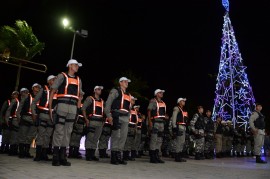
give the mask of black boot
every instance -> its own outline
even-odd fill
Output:
[[[154,150],[149,150],[150,159],[150,163],[158,163],[157,158],[156,160],[156,155]]]
[[[99,158],[105,158],[104,153],[104,149],[99,149]]]
[[[129,151],[123,151],[123,159],[124,161],[128,161],[129,159],[129,153],[130,155]]]
[[[19,156],[17,157],[21,158],[24,158],[25,156],[25,145],[21,143],[19,145]]]
[[[196,152],[198,153],[195,153],[195,160],[201,160],[201,157],[200,153]]]
[[[66,147],[60,147],[60,165],[67,166],[71,166],[71,163],[67,161],[66,156],[67,156],[66,151]]]
[[[30,144],[25,144],[25,158],[33,158],[33,157],[30,153]]]
[[[59,157],[59,147],[53,147],[53,153],[52,166],[60,166]]]
[[[5,144],[4,153],[7,154],[8,154],[10,149],[10,145],[9,144]]]
[[[137,151],[135,150],[131,150],[131,161],[135,161],[136,155],[137,157]]]
[[[0,149],[0,154],[3,154],[5,149],[5,144],[2,143]]]
[[[74,157],[78,159],[81,159],[82,157],[81,153],[79,151],[80,148],[78,147],[74,147]]]
[[[41,160],[42,152],[42,146],[41,145],[37,145],[36,148],[36,155],[34,159],[34,161],[40,161]]]
[[[95,161],[99,161],[99,158],[96,157],[95,154],[96,149],[90,149],[90,154],[91,160]]]
[[[117,152],[115,151],[111,151],[111,162],[109,163],[116,165],[120,164],[119,163],[117,157]]]
[[[53,155],[53,151],[52,144],[49,144],[49,147],[47,149],[47,154],[49,155]]]
[[[74,147],[73,146],[69,146],[69,153],[68,158],[74,158]]]
[[[14,154],[15,149],[15,145],[10,145],[10,148],[8,154],[9,156],[13,156]]]
[[[13,156],[18,155],[18,145],[16,144],[11,145],[13,146],[12,153]]]
[[[139,150],[138,153],[140,156],[145,156],[145,155],[143,151],[144,150]]]
[[[165,161],[161,160],[159,154],[159,150],[157,148],[155,151],[156,158],[159,164],[160,163],[165,163]]]
[[[261,159],[260,155],[256,155],[256,163],[259,163],[266,164],[267,162]]]
[[[86,155],[85,153],[86,159],[87,161],[91,161],[92,160],[91,157],[91,153],[89,148],[86,149]]]
[[[42,148],[41,159],[42,160],[47,161],[51,161],[53,160],[49,158],[48,155],[48,148]]]
[[[125,165],[128,163],[124,160],[123,159],[121,155],[121,151],[117,151],[116,155],[117,153],[117,159],[120,165],[121,164]]]

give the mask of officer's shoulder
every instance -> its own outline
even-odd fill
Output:
[[[150,101],[150,103],[154,103],[155,101],[155,99],[153,97]]]
[[[179,110],[178,106],[176,106],[173,108],[174,111],[178,111]]]

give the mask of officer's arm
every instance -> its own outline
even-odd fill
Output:
[[[86,115],[86,110],[88,107],[88,106],[92,104],[92,100],[91,97],[87,97],[84,102],[82,108],[81,107],[82,113],[83,115],[85,120],[88,120],[87,113]]]
[[[32,100],[31,109],[32,115],[37,115],[36,110],[38,101],[39,101],[42,96],[43,90],[45,89],[41,88],[35,97],[33,101]]]
[[[20,115],[23,107],[26,99],[28,97],[23,97],[25,98],[21,98],[21,100],[19,104],[19,106],[16,113],[17,119],[20,120],[21,119],[21,115]]]
[[[249,124],[253,132],[257,131],[257,130],[254,124],[255,120],[258,118],[258,114],[255,112],[253,112],[250,117],[249,122]]]
[[[199,116],[198,114],[195,114],[190,122],[191,131],[194,133],[196,133],[195,124]]]
[[[17,104],[15,103],[16,101],[17,100],[13,99],[10,104],[10,105],[7,109],[5,115],[5,122],[8,123],[10,115],[10,113],[13,107],[13,105]]]
[[[116,89],[112,89],[110,92],[110,93],[105,104],[105,106],[104,110],[105,114],[107,117],[107,118],[111,118],[112,117],[111,112],[111,106],[113,102],[119,95]]]
[[[179,108],[178,107],[174,107],[172,117],[172,128],[176,128],[177,127],[176,124],[176,119],[179,112]]]
[[[80,94],[80,98],[83,98],[84,93],[85,94],[82,89],[82,82],[80,78],[80,88],[79,86],[80,90],[79,88]]]
[[[4,121],[5,112],[8,107],[8,105],[7,101],[5,101],[2,106],[1,108],[0,115],[0,123]],[[2,118],[3,118],[3,119],[2,120]]]

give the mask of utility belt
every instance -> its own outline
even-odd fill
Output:
[[[73,98],[58,98],[57,101],[57,103],[62,103],[72,105],[77,105],[78,104],[78,100]]]
[[[120,116],[129,116],[131,114],[128,112],[121,112],[118,110],[113,110],[112,113],[116,113]]]
[[[182,122],[178,122],[175,124],[180,125],[186,126],[186,123]]]
[[[152,122],[155,123],[164,123],[165,119],[166,118],[161,117],[159,118],[152,118]]]
[[[102,117],[98,117],[92,116],[87,118],[91,121],[96,121],[103,122],[104,120],[104,118]]]
[[[137,127],[136,126],[136,124],[134,123],[130,123],[129,122],[128,127],[133,128]]]

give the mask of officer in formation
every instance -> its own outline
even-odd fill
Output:
[[[171,117],[172,123],[172,128],[173,136],[175,136],[176,140],[175,162],[186,162],[185,158],[184,160],[183,157],[183,148],[185,143],[185,139],[186,133],[185,135],[186,130],[186,126],[188,119],[188,114],[186,110],[184,108],[186,100],[186,98],[178,98],[177,103],[177,107],[176,105],[173,109],[172,119]]]
[[[142,128],[143,122],[145,119],[145,114],[144,116],[141,112],[140,114],[139,108],[140,110],[140,105],[134,105],[134,109],[136,110],[138,117],[137,128],[136,132],[134,145],[133,148],[134,151],[133,152],[135,157],[139,158],[141,157],[140,150],[140,146],[142,142]]]
[[[34,161],[46,160],[47,162],[49,159],[47,153],[49,146],[50,138],[52,134],[53,130],[53,124],[50,118],[49,111],[49,101],[50,89],[54,81],[55,77],[54,75],[50,75],[47,79],[47,85],[44,85],[44,87],[40,89],[36,96],[35,97],[31,105],[32,117],[33,120],[36,121],[37,127],[36,148],[36,155],[34,159]],[[54,104],[55,106],[55,101]]]
[[[164,161],[160,159],[159,152],[161,149],[162,142],[163,140],[164,128],[164,124],[166,112],[166,105],[164,101],[162,101],[164,90],[158,89],[156,89],[154,93],[155,97],[150,100],[147,110],[148,120],[149,126],[150,142],[149,151],[150,159],[150,163],[165,163]]]
[[[69,166],[72,164],[66,160],[66,150],[69,145],[71,134],[75,120],[76,120],[78,104],[82,98],[84,93],[82,90],[82,82],[80,78],[76,74],[79,68],[83,65],[76,60],[72,59],[68,61],[66,66],[69,70],[67,72],[63,72],[58,74],[51,88],[49,102],[49,106],[50,116],[51,120],[54,120],[55,126],[53,134],[53,139],[52,143],[53,147],[53,156],[52,165],[55,166],[63,165],[64,166]],[[56,115],[56,119],[53,119],[52,111],[53,107],[52,102],[53,104],[53,96],[57,93],[57,102],[55,111]]]
[[[19,106],[17,112],[17,117],[19,120],[19,125],[20,125],[18,133],[19,153],[19,158],[32,158],[34,157],[30,155],[30,145],[32,144],[33,140],[36,136],[37,129],[36,124],[33,118],[32,117],[32,113],[31,106],[34,99],[37,94],[41,88],[41,86],[37,83],[36,83],[32,85],[32,93],[30,93],[28,89],[24,88],[21,91],[21,98]]]
[[[136,156],[135,143],[135,139],[137,131],[138,116],[137,111],[134,109],[135,101],[138,99],[132,96],[131,97],[131,105],[132,107],[130,111],[130,117],[128,127],[128,133],[124,148],[123,155],[123,160],[127,161],[129,160],[134,161]]]
[[[209,110],[206,111],[206,116],[204,117],[205,127],[205,141],[204,154],[206,159],[214,159],[214,147],[215,149],[214,140],[214,123],[212,119],[212,112]]]
[[[114,165],[122,164],[126,165],[127,163],[122,157],[122,151],[124,150],[124,146],[127,138],[128,130],[128,126],[130,117],[131,101],[131,94],[127,91],[128,85],[131,80],[125,77],[121,77],[119,80],[119,87],[111,89],[105,105],[105,113],[108,119],[112,124],[111,145],[111,164],[116,164]]]
[[[2,140],[1,144],[0,153],[5,153],[11,155],[15,155],[17,154],[18,146],[16,141],[17,135],[14,135],[15,131],[17,134],[18,130],[18,123],[16,123],[16,126],[13,126],[11,122],[15,123],[16,119],[16,112],[19,105],[19,99],[18,101],[19,93],[18,91],[13,91],[11,95],[11,98],[5,101],[2,106],[0,113],[0,123],[2,126]],[[7,118],[4,116],[8,116]],[[13,121],[14,118],[14,122]]]
[[[195,160],[199,160],[204,159],[204,146],[205,140],[204,136],[205,130],[204,116],[203,115],[204,109],[202,106],[198,106],[197,108],[198,112],[197,113],[193,115],[193,117],[190,122],[191,131],[192,131],[195,137]]]
[[[260,163],[264,164],[267,163],[266,161],[261,159],[261,149],[264,144],[265,130],[265,116],[261,113],[262,107],[263,106],[259,103],[257,103],[254,111],[251,115],[249,121],[250,127],[252,130],[254,134],[254,153],[256,157],[256,163]]]
[[[69,147],[69,154],[68,158],[75,158],[79,159],[82,158],[80,151],[79,153],[80,146],[80,142],[82,137],[83,137],[84,134],[85,122],[86,124],[85,119],[82,113],[82,104],[79,104],[78,102],[78,114],[74,123],[73,128],[71,135]]]
[[[110,122],[109,122],[106,117],[106,119],[103,126],[101,135],[98,142],[99,156],[99,158],[109,158],[109,155],[107,153],[107,149],[108,147],[111,134],[112,131],[111,128],[112,127]]]
[[[83,104],[82,110],[87,126],[86,133],[87,131],[85,143],[86,153],[86,160],[89,161],[93,160],[95,161],[99,161],[99,160],[95,155],[96,150],[98,143],[98,141],[102,133],[102,130],[104,122],[104,105],[105,105],[103,100],[100,96],[102,92],[103,88],[103,86],[95,86],[94,88],[94,92],[93,96],[88,96],[85,100]]]

